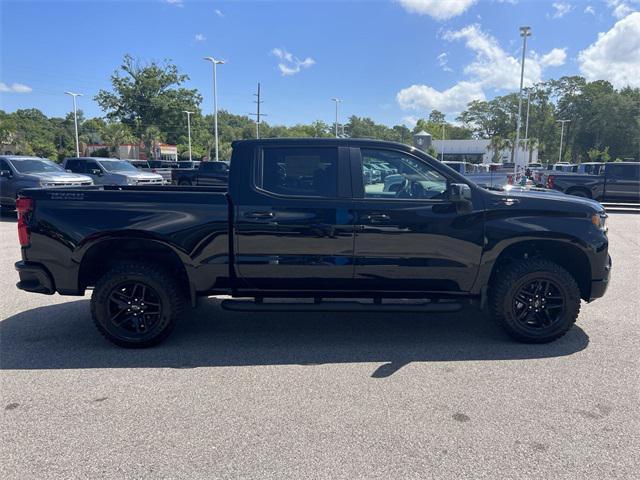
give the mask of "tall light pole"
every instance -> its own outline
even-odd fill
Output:
[[[188,141],[189,157],[189,161],[192,161],[192,152],[191,137],[190,120],[190,116],[195,112],[188,111],[184,111],[182,112],[187,114],[188,134]]]
[[[522,102],[523,81],[524,79],[525,55],[526,51],[527,37],[531,36],[531,28],[528,26],[520,26],[520,36],[523,37],[523,42],[521,66],[521,73],[519,95],[517,125],[517,129],[515,143],[515,150],[516,154],[515,158],[514,173],[517,180],[520,174],[519,153],[520,132],[521,126]]]
[[[259,139],[260,137],[260,129],[261,117],[268,115],[261,112],[261,106],[260,108],[261,103],[265,103],[261,99],[261,89],[259,81],[257,87],[257,93],[253,94],[258,98],[254,102],[257,106],[256,113],[250,113],[249,115],[256,117],[256,138]]]
[[[77,110],[77,106],[76,97],[81,96],[84,94],[71,92],[67,91],[69,92],[65,92],[65,94],[72,96],[73,100],[74,114],[75,134],[76,150],[76,157],[79,157],[79,138],[78,133]]]
[[[559,157],[558,162],[562,162],[562,155],[563,141],[564,127],[565,123],[567,123],[571,121],[569,120],[559,120],[556,122],[561,123],[561,135],[560,142]]]
[[[341,99],[337,98],[332,98],[331,100],[335,102],[335,136],[337,139],[339,135],[338,132],[338,106],[342,101]]]
[[[524,138],[525,146],[525,153],[528,152],[529,143],[528,132],[529,124],[530,102],[530,91],[528,88],[527,93],[527,109],[525,127],[525,140]],[[526,161],[526,156],[525,159]]]
[[[446,122],[443,122],[442,125],[442,136],[441,155],[441,162],[445,161],[444,160],[444,150],[445,132]]]
[[[215,157],[216,161],[219,161],[219,151],[218,128],[218,123],[217,92],[217,71],[216,66],[219,64],[224,64],[225,62],[221,60],[218,60],[212,57],[204,57],[204,59],[211,62],[213,67],[213,87],[214,109],[214,126],[215,148]]]

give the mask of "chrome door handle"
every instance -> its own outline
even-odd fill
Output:
[[[255,211],[253,212],[248,212],[244,214],[244,217],[252,219],[268,219],[276,217],[274,212],[266,211]]]

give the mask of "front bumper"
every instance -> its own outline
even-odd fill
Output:
[[[16,284],[17,288],[25,291],[50,295],[55,293],[55,286],[51,276],[44,266],[37,263],[25,261],[20,261],[15,264],[15,268],[19,275],[20,281]]]
[[[592,280],[591,285],[591,289],[590,296],[588,302],[604,296],[609,284],[610,277],[610,273],[612,268],[612,261],[610,256],[608,256],[608,263],[605,269],[605,277],[601,279],[596,280]]]

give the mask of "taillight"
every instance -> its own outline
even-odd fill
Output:
[[[547,188],[551,189],[554,188],[555,177],[553,175],[549,175],[547,178]]]
[[[514,175],[512,174],[507,174],[507,184],[509,185],[513,185]]]
[[[20,246],[28,246],[30,242],[30,232],[26,220],[26,216],[34,210],[34,201],[30,198],[21,198],[16,199],[16,209],[18,216],[18,235]]]

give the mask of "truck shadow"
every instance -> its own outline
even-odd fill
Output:
[[[12,316],[0,322],[0,370],[102,368],[186,368],[265,365],[303,365],[310,366],[335,363],[378,363],[371,376],[375,378],[388,377],[411,362],[428,362],[531,359],[565,356],[584,350],[589,342],[587,334],[577,325],[562,339],[550,344],[530,345],[516,343],[510,339],[479,310],[469,307],[456,314],[422,315],[418,314],[276,313],[247,314],[222,310],[217,299],[209,299],[202,302],[198,309],[189,311],[168,340],[153,349],[129,350],[113,346],[98,334],[90,320],[88,299],[37,308]]]

